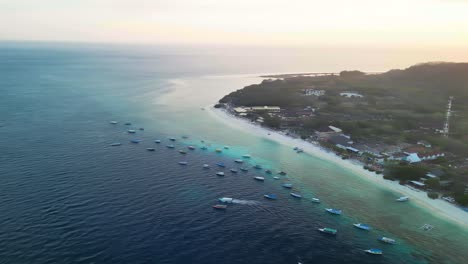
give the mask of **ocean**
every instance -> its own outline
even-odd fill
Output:
[[[250,263],[419,263],[463,263],[468,257],[466,250],[467,230],[411,203],[394,203],[397,194],[368,182],[338,165],[307,153],[298,155],[290,147],[226,125],[209,114],[208,108],[229,92],[260,81],[259,73],[270,73],[344,70],[356,64],[319,63],[313,55],[309,57],[261,54],[246,51],[229,52],[220,48],[201,48],[134,46],[127,45],[0,42],[0,263]],[[224,211],[214,210],[211,206],[221,197],[231,197],[238,200]],[[275,171],[284,170],[289,174],[278,180],[260,170],[253,170],[254,163]],[[280,186],[285,182],[292,182],[294,191],[303,194],[303,200],[295,199],[289,195],[290,191]],[[327,236],[317,231],[321,226],[339,229],[336,237]],[[383,245],[376,239],[383,235],[397,239],[397,245]],[[368,223],[374,228],[369,232],[356,229],[351,225],[358,222]],[[363,249],[382,248],[384,256],[366,255]],[[324,212],[329,207],[343,209],[343,215],[335,216]],[[240,165],[233,162],[247,152],[253,157]],[[418,227],[427,223],[434,225],[435,229],[427,233]],[[250,167],[248,172],[230,173],[229,168]],[[263,194],[277,194],[278,200],[265,200]],[[265,176],[265,183],[253,180],[254,176]],[[311,203],[312,197],[320,197],[322,204]],[[215,172],[225,170],[225,177],[217,177]],[[219,161],[227,165],[225,169],[215,166]],[[187,155],[179,154],[178,149],[187,149]],[[229,146],[219,154],[213,150]],[[188,150],[187,145],[197,146],[195,151]],[[179,165],[178,161],[188,161],[188,166]],[[204,163],[212,165],[210,169],[201,168]],[[127,133],[128,129],[136,129],[135,135]],[[132,138],[141,140],[139,144],[131,143]],[[174,144],[176,149],[167,149],[167,144]],[[117,142],[123,145],[111,147]]]

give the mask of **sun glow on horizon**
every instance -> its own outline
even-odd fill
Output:
[[[340,0],[319,1],[309,0],[239,0],[235,1],[215,0],[194,1],[188,0],[89,0],[71,1],[49,0],[0,0],[0,40],[40,40],[106,42],[208,44],[271,45],[379,45],[424,46],[468,46],[468,1],[410,0],[377,1],[365,0],[346,1]]]

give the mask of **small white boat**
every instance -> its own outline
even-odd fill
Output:
[[[265,179],[266,178],[259,176],[254,177],[255,180],[260,181],[264,181]]]
[[[290,195],[296,198],[300,198],[298,199],[302,198],[302,195],[301,195],[297,193],[292,192],[291,194],[290,192]]]
[[[272,177],[276,180],[279,180],[281,178],[277,176]]]
[[[117,124],[119,122],[115,121],[110,121],[110,124]]]
[[[265,193],[264,198],[272,200],[277,200],[277,196],[274,194],[266,194]]]
[[[188,149],[193,150],[195,150],[195,147],[193,146],[188,146]]]
[[[396,244],[396,240],[391,238],[385,237],[381,237],[377,239],[380,241],[388,244]]]
[[[155,151],[155,149],[153,148],[146,148],[147,151]]]
[[[400,198],[396,199],[396,201],[401,202],[405,202],[409,200],[409,197],[405,196],[401,196],[403,197],[398,197]]]
[[[233,173],[237,173],[238,171],[235,169],[231,169],[229,170]]]
[[[132,134],[136,133],[136,130],[133,130],[131,129],[127,131],[128,133]]]
[[[384,252],[380,249],[377,249],[374,248],[370,249],[364,250],[366,253],[376,255],[382,255],[383,253]]]
[[[155,140],[155,143],[159,144],[160,142],[161,144],[161,140]]]
[[[232,203],[234,199],[233,198],[223,197],[221,198],[218,199],[218,200],[223,203]]]
[[[330,208],[326,208],[325,210],[330,213],[333,214],[337,215],[341,215],[342,214],[342,210]]]
[[[248,158],[246,159],[251,158],[251,155],[247,154],[246,154],[242,155],[243,158]]]
[[[243,160],[239,159],[236,159],[235,162],[238,163],[243,163]]]
[[[224,176],[225,175],[224,172],[217,172],[216,175],[219,176]]]
[[[229,146],[225,146],[222,148],[226,149],[229,149]]]
[[[209,166],[211,165],[205,164],[204,163],[203,168],[207,169],[211,167]]]
[[[181,161],[177,163],[180,165],[188,165],[188,162],[184,161]]]
[[[119,146],[123,144],[117,142],[116,143],[112,143],[111,146]]]
[[[312,201],[314,203],[320,203],[320,199],[316,198],[312,198],[311,202]]]
[[[371,228],[369,225],[360,223],[355,223],[357,224],[352,224],[357,228],[368,231],[372,229]]]
[[[332,235],[336,235],[337,234],[337,230],[332,228],[328,228],[327,227],[323,228],[320,228],[318,229],[320,232]]]

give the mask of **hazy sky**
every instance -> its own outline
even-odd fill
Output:
[[[270,45],[356,45],[433,46],[441,46],[468,47],[468,0],[322,0],[318,1],[312,0],[0,0],[0,40],[37,40],[146,43],[172,43]]]

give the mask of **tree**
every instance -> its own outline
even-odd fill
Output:
[[[440,182],[438,178],[431,178],[429,179],[425,182],[425,183],[428,188],[433,189],[439,189],[440,187]]]

